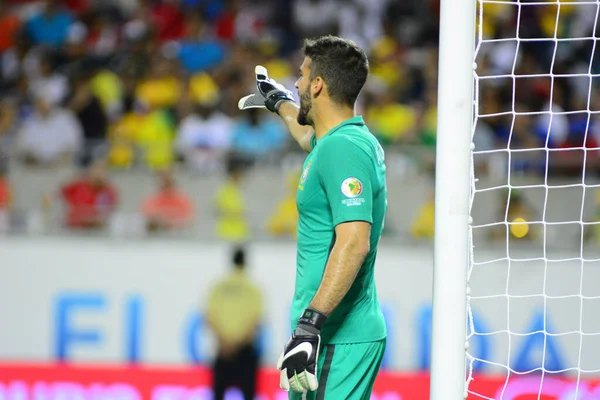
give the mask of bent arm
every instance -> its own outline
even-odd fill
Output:
[[[299,106],[292,102],[286,101],[279,106],[278,113],[288,128],[292,136],[305,151],[308,152],[312,151],[311,140],[314,130],[311,126],[302,126],[297,122],[297,118],[299,110]]]
[[[354,221],[340,224],[335,228],[336,240],[325,269],[324,275],[318,290],[311,302],[310,307],[327,315],[331,314],[340,303],[351,287],[370,250],[370,236],[371,224],[363,221]]]

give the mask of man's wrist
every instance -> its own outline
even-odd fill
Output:
[[[279,100],[275,103],[274,108],[276,113],[279,114],[279,110],[281,106],[282,105],[286,103],[294,103],[294,100],[290,99],[286,97]]]
[[[313,327],[320,331],[324,325],[327,319],[327,315],[313,308],[308,307],[301,315],[298,321],[298,325],[302,325],[309,326]]]
[[[275,113],[279,114],[279,109],[281,105],[287,102],[294,102],[294,100],[289,97],[285,92],[279,91],[272,94],[266,98],[265,104],[266,108]]]

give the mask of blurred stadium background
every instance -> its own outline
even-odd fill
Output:
[[[288,137],[283,124],[269,112],[238,112],[237,99],[254,90],[254,65],[265,65],[271,76],[291,89],[295,81],[303,38],[333,33],[359,42],[370,56],[371,73],[357,108],[385,147],[388,170],[389,210],[377,268],[380,295],[391,334],[382,374],[373,399],[426,399],[430,328],[439,0],[0,0],[0,247],[2,255],[0,289],[0,399],[106,398],[210,399],[208,364],[214,352],[214,339],[204,325],[203,313],[207,290],[229,269],[231,248],[240,243],[248,249],[250,273],[265,291],[265,322],[259,338],[263,369],[260,382],[261,399],[280,399],[272,366],[289,333],[288,315],[294,276],[295,189],[304,155]],[[566,187],[553,189],[534,188],[511,192],[509,219],[544,220],[576,221],[571,225],[548,227],[547,242],[534,224],[525,235],[506,232],[505,225],[477,234],[476,245],[492,258],[508,250],[528,257],[548,251],[564,256],[580,251],[580,219],[595,223],[600,216],[599,191]],[[517,117],[511,139],[512,115],[481,119],[475,138],[477,149],[543,147],[547,140],[551,148],[600,146],[600,114],[582,113]],[[582,152],[514,153],[512,158],[498,154],[474,159],[481,185],[506,185],[509,167],[513,186],[543,184],[546,178],[558,184],[582,175]],[[600,93],[595,86],[588,106],[586,85],[576,79],[522,78],[515,89],[519,110],[539,111],[553,90],[554,110],[600,110]],[[592,73],[599,74],[600,62],[591,43],[565,43],[556,56],[555,70],[566,74],[588,68],[591,54]],[[512,80],[489,80],[480,89],[480,115],[512,110]],[[484,48],[478,61],[480,75],[510,73],[514,59],[514,43],[499,42]],[[514,36],[516,9],[510,5],[487,4],[483,29],[488,39]],[[520,20],[524,37],[546,37],[555,30],[555,7],[525,7]],[[507,210],[507,191],[494,190],[478,195],[473,211],[478,221],[504,221]],[[521,47],[516,68],[524,75],[546,70],[554,49],[542,42]],[[595,12],[580,6],[563,6],[558,29],[592,36]],[[536,338],[514,346],[513,368],[524,370],[538,362],[540,341]],[[530,327],[536,323],[540,304],[528,304],[513,313],[516,326]],[[567,342],[557,340],[552,357],[558,369],[577,361]],[[516,275],[515,286],[534,291],[544,274],[536,267]],[[598,184],[599,151],[587,152],[585,184]],[[584,251],[593,259],[600,239],[596,224],[586,225]],[[476,345],[491,358],[506,357],[505,346],[483,337]],[[491,397],[504,382],[503,372],[481,366],[481,373],[499,372],[501,377],[479,380]],[[564,268],[547,281],[558,288],[580,280]],[[492,287],[502,287],[502,265],[480,277]],[[481,320],[493,330],[499,328],[482,313]],[[588,350],[599,358],[600,342]],[[559,309],[556,325],[566,324]]]

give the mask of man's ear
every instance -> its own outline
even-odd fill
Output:
[[[324,91],[324,87],[325,85],[324,80],[320,77],[316,77],[311,83],[311,92],[313,96],[313,97],[317,97]]]

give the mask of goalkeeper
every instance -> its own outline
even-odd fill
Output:
[[[268,77],[266,68],[256,66],[257,92],[240,100],[239,109],[264,107],[278,114],[285,122],[293,137],[308,154],[297,189],[298,222],[296,279],[292,310],[293,333],[278,361],[281,388],[290,392],[290,399],[369,399],[384,353],[386,341],[386,328],[378,300],[374,277],[374,265],[387,205],[384,154],[383,149],[365,125],[362,117],[354,115],[355,102],[367,78],[369,67],[365,52],[351,41],[331,36],[306,41],[303,49],[305,57],[299,71],[300,76],[295,84],[300,98],[300,106],[295,104],[291,92]]]

